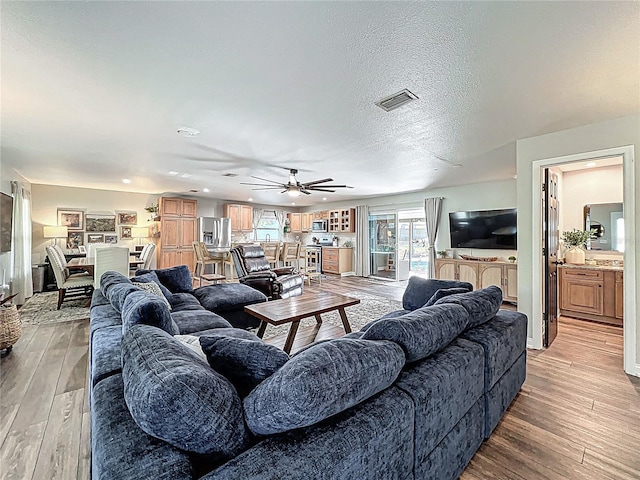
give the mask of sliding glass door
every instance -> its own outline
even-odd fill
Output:
[[[397,217],[396,213],[384,213],[380,214],[371,214],[369,218],[370,258],[370,271],[372,277],[391,280],[397,280],[396,255],[396,239]]]
[[[414,274],[420,275],[424,275],[428,274],[428,242],[426,232],[426,224],[423,211],[419,210],[402,210],[398,212],[399,221],[398,259],[398,279],[403,280]]]

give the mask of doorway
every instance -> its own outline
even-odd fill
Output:
[[[399,225],[398,248],[399,269],[398,276],[399,280],[405,280],[411,275],[429,275],[429,253],[425,218],[423,210],[416,210],[402,210],[398,211]]]
[[[397,224],[397,213],[378,213],[369,215],[369,234],[370,244],[369,248],[370,260],[370,275],[376,278],[388,280],[397,280],[396,255],[397,246],[396,245],[397,236],[396,232]]]

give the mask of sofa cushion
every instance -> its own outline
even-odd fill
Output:
[[[451,304],[461,305],[469,313],[469,320],[468,329],[482,324],[493,318],[498,311],[502,303],[502,290],[497,286],[493,285],[486,288],[466,293],[451,295],[445,297],[437,301],[434,305]]]
[[[109,300],[105,297],[101,289],[99,288],[93,291],[90,307],[90,309],[92,309],[99,306],[108,305],[110,304]]]
[[[137,282],[137,285],[134,285],[139,289],[156,296],[164,301],[169,309],[171,311],[171,305],[167,299],[162,292],[158,284],[154,282]]]
[[[147,273],[134,276],[130,279],[132,283],[148,283],[152,282],[158,285],[163,294],[167,300],[171,299],[172,294],[160,281],[155,271],[148,271]]]
[[[258,385],[273,374],[289,360],[289,356],[283,351],[275,346],[266,344],[256,336],[253,340],[230,337],[200,336],[199,340],[208,362],[211,367],[230,381],[236,389],[240,397],[244,398]]]
[[[224,377],[213,370],[197,355],[165,332],[145,325],[136,325],[123,335],[122,346],[122,358],[125,401],[136,423],[147,433],[186,451],[204,454],[213,454],[222,458],[231,458],[248,446],[249,438],[243,419],[241,401],[232,385]]]
[[[192,294],[188,293],[176,293],[172,294],[169,300],[172,307],[173,311],[200,310],[204,310],[204,308]]]
[[[122,284],[129,284],[131,283],[129,279],[121,273],[113,271],[108,271],[103,273],[100,279],[100,289],[108,299],[109,297],[108,292],[111,287],[115,285]]]
[[[134,287],[134,291],[130,292],[126,297],[122,309],[122,322],[123,334],[133,326],[139,324],[144,324],[153,326],[163,330],[171,335],[179,334],[180,332],[178,327],[171,317],[169,310],[165,302],[156,296],[140,290]]]
[[[384,318],[372,323],[361,338],[371,340],[388,340],[394,342],[402,347],[406,355],[407,362],[413,362],[429,356],[445,347],[461,333],[468,325],[468,315],[465,309],[457,305],[447,305],[424,307],[395,318]]]
[[[258,341],[263,342],[255,334],[245,330],[229,327],[231,328],[217,328],[201,331],[196,332],[192,332],[191,335],[197,336],[230,337],[243,339],[248,340]]]
[[[112,284],[109,288],[104,290],[106,295],[110,302],[112,306],[117,312],[121,313],[127,296],[134,292],[139,292],[139,290],[136,286],[131,283],[122,283],[120,284]]]
[[[164,269],[148,270],[137,269],[136,276],[142,275],[151,272],[155,272],[160,282],[172,293],[190,293],[193,289],[193,284],[191,274],[187,265],[181,265]]]
[[[456,288],[465,288],[469,291],[473,290],[473,286],[467,282],[454,281],[450,280],[427,279],[416,276],[410,277],[402,299],[404,310],[413,311],[425,305],[437,290],[441,289]]]
[[[351,407],[361,402],[391,385],[401,371],[405,359],[401,347],[391,342],[380,342],[352,339],[338,339],[316,345],[293,357],[272,375],[256,387],[244,400],[245,418],[250,429],[258,435],[268,435],[311,425]]]
[[[457,294],[462,293],[466,293],[470,291],[469,289],[461,287],[456,287],[454,288],[446,288],[438,289],[427,302],[424,306],[430,306],[435,304],[439,300],[449,295]]]
[[[94,333],[91,345],[90,374],[90,385],[94,386],[105,378],[121,371],[121,348],[122,330],[121,326],[112,326],[99,329]]]
[[[202,306],[209,311],[220,314],[232,310],[242,310],[244,306],[267,301],[267,297],[263,293],[244,284],[218,284],[201,287],[194,290],[193,294]]]
[[[221,317],[220,316],[202,309],[203,310],[191,310],[175,311],[171,312],[171,316],[177,325],[180,333],[183,335],[192,334],[196,332],[218,328],[232,328],[231,324]]]
[[[91,309],[90,316],[90,340],[96,331],[103,328],[118,325],[121,327],[122,323],[121,316],[110,303],[103,305],[99,305]]]

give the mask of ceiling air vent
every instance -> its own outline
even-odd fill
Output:
[[[392,110],[396,109],[412,101],[418,99],[418,97],[407,89],[403,90],[390,96],[386,97],[375,103],[379,107],[388,112]]]

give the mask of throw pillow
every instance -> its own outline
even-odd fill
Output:
[[[165,332],[147,325],[136,325],[124,334],[122,340],[122,362],[125,400],[131,415],[140,428],[150,435],[165,441],[185,451],[212,455],[220,460],[225,460],[235,456],[249,445],[249,435],[243,420],[241,401],[232,385],[222,376],[209,367],[198,355],[190,351]]]
[[[424,306],[429,306],[433,305],[440,299],[450,295],[469,292],[471,290],[461,287],[456,288],[442,288],[437,290]]]
[[[154,271],[148,271],[148,273],[142,274],[138,274],[131,278],[131,282],[136,283],[144,283],[153,282],[157,284],[160,288],[160,289],[167,300],[171,301],[172,294],[160,281],[158,277]]]
[[[289,356],[280,349],[272,345],[265,344],[258,336],[251,340],[231,337],[209,336],[201,336],[199,340],[208,362],[211,367],[226,378],[233,384],[241,398],[245,397],[258,385],[277,371],[289,360]]]
[[[149,293],[157,296],[161,298],[166,304],[170,311],[171,310],[171,306],[169,302],[163,294],[160,289],[159,285],[154,282],[150,282],[144,283],[140,282],[136,282],[136,287]]]
[[[451,304],[461,305],[469,313],[469,321],[468,328],[472,328],[487,322],[496,315],[502,303],[502,290],[497,286],[493,285],[486,288],[466,293],[451,295],[438,300],[434,305]]]
[[[413,362],[425,358],[442,349],[458,336],[467,327],[469,315],[464,308],[454,305],[438,306],[423,307],[399,317],[381,319],[371,324],[362,338],[370,340],[386,340],[391,341],[401,346],[405,353],[407,362]]]
[[[205,361],[207,361],[207,356],[204,352],[200,344],[199,337],[191,335],[175,335],[174,338],[178,340],[183,345],[190,350],[196,353],[199,357]]]
[[[187,265],[181,265],[170,268],[151,270],[136,270],[136,276],[152,272],[155,272],[161,284],[162,284],[172,293],[191,293],[193,290],[193,284],[191,274]]]
[[[405,363],[405,358],[401,347],[391,342],[381,342],[353,339],[338,339],[316,345],[293,357],[272,375],[256,387],[244,400],[245,419],[252,432],[259,435],[274,434],[311,425],[356,405],[391,385],[396,379]]]

